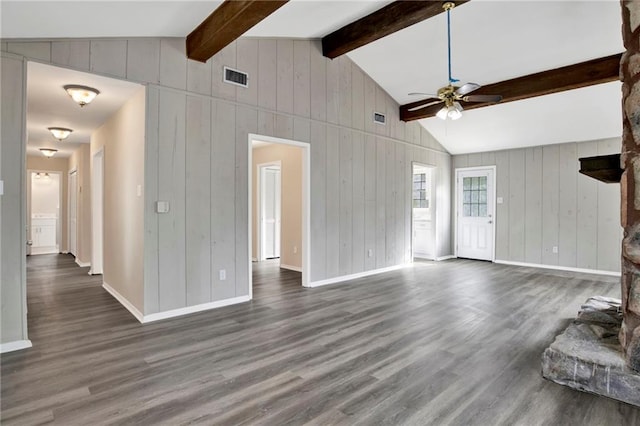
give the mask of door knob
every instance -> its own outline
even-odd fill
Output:
[[[492,224],[494,222],[490,220],[489,222],[488,220],[488,224]]]

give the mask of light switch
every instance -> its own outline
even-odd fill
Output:
[[[219,269],[219,280],[224,281],[222,280],[226,280],[226,271],[225,269],[221,269],[220,271]]]
[[[141,185],[137,185],[136,194],[137,192],[137,197],[141,197],[142,195],[142,187]]]
[[[4,187],[3,183],[4,183],[1,179],[0,182],[0,195],[3,195],[4,191],[3,187]]]
[[[503,197],[497,197],[497,204],[503,204]]]
[[[157,201],[156,204],[156,213],[162,214],[163,213],[168,213],[170,209],[170,205],[168,201]]]

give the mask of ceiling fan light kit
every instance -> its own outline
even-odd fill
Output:
[[[451,67],[451,35],[450,12],[456,5],[452,2],[445,2],[443,8],[447,14],[448,72],[448,85],[439,89],[436,96],[418,92],[409,93],[409,95],[424,95],[429,96],[423,103],[415,107],[409,109],[408,111],[415,111],[444,102],[444,106],[437,112],[435,116],[443,120],[449,119],[454,120],[461,119],[463,108],[459,101],[468,102],[484,102],[493,103],[501,101],[503,96],[497,95],[470,95],[468,94],[480,88],[480,85],[473,83],[467,83],[461,86],[453,85],[460,80],[452,78]]]

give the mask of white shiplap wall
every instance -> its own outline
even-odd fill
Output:
[[[451,157],[437,141],[416,123],[406,124],[398,120],[398,105],[346,56],[332,61],[322,57],[319,41],[244,38],[230,45],[204,64],[186,60],[183,39],[71,40],[6,43],[7,50],[39,61],[148,84],[145,168],[145,315],[248,295],[247,202],[248,183],[247,140],[249,133],[297,140],[311,144],[311,281],[316,281],[406,263],[410,257],[410,173],[412,161],[435,165],[438,173],[438,256],[450,255],[450,195]],[[223,65],[249,72],[249,89],[222,83]],[[171,212],[159,216],[154,213],[155,200],[170,200]],[[387,126],[373,124],[373,111],[387,113]],[[218,269],[226,269],[227,281],[218,281]]]

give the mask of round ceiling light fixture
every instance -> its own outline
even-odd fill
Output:
[[[73,131],[72,129],[59,127],[49,127],[48,130],[52,133],[53,137],[60,141],[62,141],[68,137]]]
[[[100,95],[100,91],[94,88],[86,86],[80,85],[65,85],[64,88],[65,90],[72,99],[82,107],[92,102],[99,93]]]
[[[50,158],[54,156],[58,151],[57,149],[47,148],[40,148],[40,150],[45,157]]]

